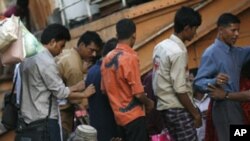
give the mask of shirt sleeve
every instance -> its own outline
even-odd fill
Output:
[[[125,64],[125,65],[122,66],[123,69],[122,69],[124,72],[124,76],[129,85],[130,85],[132,92],[133,95],[139,94],[144,92],[144,90],[143,86],[141,82],[139,66],[139,61],[138,57],[132,56],[131,56]]]
[[[203,56],[201,60],[200,66],[197,73],[196,77],[194,81],[194,85],[195,89],[196,89],[202,92],[208,92],[208,84],[216,84],[216,66],[216,62],[213,62],[215,61],[210,58],[212,57],[207,56]]]
[[[68,61],[70,60],[59,60],[57,64],[58,66],[59,72],[63,80],[67,86],[72,86],[74,85],[83,79],[83,73],[81,72],[81,68],[75,64],[71,62]]]
[[[185,53],[181,53],[171,58],[171,60],[172,64],[170,70],[170,76],[173,86],[174,89],[176,93],[186,93],[187,91],[187,77],[186,75],[188,70],[187,65],[187,54]]]
[[[48,64],[50,65],[46,65],[46,68],[43,64],[43,66],[38,66],[39,68],[42,79],[42,80],[50,91],[51,91],[53,95],[59,99],[67,98],[70,92],[70,89],[67,87],[66,87],[61,78],[59,74],[58,70],[56,66],[56,64]]]

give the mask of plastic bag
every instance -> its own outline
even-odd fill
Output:
[[[18,33],[20,20],[19,17],[17,17],[13,15],[9,18],[4,18],[4,19],[0,21],[0,52],[2,52],[7,49],[9,45],[18,39]]]
[[[29,32],[23,24],[21,24],[22,35],[23,41],[23,46],[25,50],[25,55],[26,59],[28,57],[30,57],[42,51],[43,49],[44,51],[44,47],[43,46],[32,33]]]
[[[167,129],[163,129],[165,130],[161,130],[163,131],[159,134],[152,135],[150,138],[151,138],[151,141],[174,141],[171,137]]]
[[[4,51],[1,55],[1,59],[2,63],[4,66],[9,65],[15,64],[21,62],[25,57],[25,51],[23,47],[23,42],[22,33],[20,29],[18,40],[14,42],[8,47],[6,51]]]
[[[4,43],[7,46],[1,50],[0,51],[1,55],[0,53],[1,60],[3,65],[10,65],[18,63],[22,61],[23,61],[24,58],[27,58],[32,56],[44,50],[44,48],[43,46],[32,33],[31,34],[19,19],[18,17],[12,16],[13,19],[11,20],[16,20],[17,23],[18,21],[18,26],[17,31],[18,39],[13,42],[9,43],[10,44]],[[1,35],[1,30],[0,32],[0,37]],[[15,25],[13,24],[13,26],[17,26]],[[5,37],[7,36],[2,36]],[[1,42],[0,44],[1,47]]]

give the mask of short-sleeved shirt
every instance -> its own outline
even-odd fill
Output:
[[[101,67],[102,79],[102,88],[107,94],[112,108],[115,116],[115,119],[118,125],[122,126],[126,125],[137,118],[145,115],[143,108],[139,101],[135,97],[136,94],[139,94],[144,92],[143,86],[141,82],[140,75],[139,64],[139,60],[137,55],[135,51],[128,45],[119,43],[116,48],[107,55],[104,59]]]
[[[184,44],[177,36],[171,35],[169,39],[164,40],[158,44],[155,48],[153,52],[153,89],[158,99],[157,106],[157,110],[164,110],[172,108],[183,108],[183,106],[178,99],[177,94],[187,93],[189,97],[194,105],[191,83],[189,80],[189,73],[187,63],[188,58],[186,46]]]
[[[21,73],[22,85],[22,97],[21,112],[24,119],[27,124],[33,121],[47,117],[49,108],[49,98],[52,93],[52,105],[50,117],[52,119],[58,119],[58,106],[57,99],[67,98],[70,92],[69,88],[65,86],[60,76],[55,62],[53,57],[49,51],[46,48],[44,51],[39,53],[33,57],[27,58],[22,63],[20,68],[22,69]]]

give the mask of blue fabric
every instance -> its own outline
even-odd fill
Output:
[[[60,128],[59,123],[58,125],[58,120],[53,119],[49,119],[48,122],[48,129],[50,140],[51,141],[61,141]]]
[[[216,84],[216,76],[220,73],[226,73],[229,77],[229,82],[221,87],[230,92],[235,92],[239,91],[239,86],[240,74],[243,64],[247,62],[250,58],[250,48],[230,47],[220,40],[216,39],[214,43],[208,48],[204,52],[201,60],[201,64],[198,70],[198,72],[194,82],[195,88],[199,89],[199,90],[204,92],[208,92],[207,89],[208,83],[212,84]],[[236,124],[244,124],[243,111],[241,107],[240,102],[227,100],[217,100],[213,102],[212,109],[212,117],[213,123],[215,127],[219,141],[228,141],[230,136],[229,125]]]
[[[228,75],[229,75],[229,80],[228,84],[224,85],[224,89],[230,92],[234,92],[239,91],[239,86],[240,72],[243,65],[245,63],[250,59],[250,48],[248,47],[244,48],[234,47],[230,47],[223,42],[218,39],[216,39],[214,43],[208,48],[207,48],[203,54],[198,72],[194,82],[195,88],[196,88],[201,91],[206,92],[207,92],[207,89],[208,83],[213,84],[217,83],[216,82],[216,76],[220,73],[224,73]]]
[[[96,93],[90,97],[89,97],[88,101],[89,107],[90,125],[96,128],[98,133],[98,141],[109,141],[112,137],[116,137],[117,135],[117,127],[115,121],[113,112],[109,103],[109,101],[107,95],[102,93],[100,87],[101,89],[101,71],[100,69],[101,65],[101,61],[96,61],[98,62],[89,69],[86,81],[86,86],[91,85],[89,84],[94,84],[94,85],[96,89]]]

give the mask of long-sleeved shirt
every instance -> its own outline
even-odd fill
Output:
[[[206,49],[202,57],[199,69],[196,77],[194,83],[196,88],[197,88],[201,91],[206,92],[208,84],[215,84],[216,82],[216,76],[220,73],[224,73],[228,75],[229,79],[228,84],[224,85],[225,90],[229,91],[230,92],[234,92],[239,91],[239,82],[241,69],[243,64],[247,62],[250,58],[250,48],[231,47],[226,44],[218,39],[216,39],[214,43],[210,47]]]
[[[79,54],[74,47],[70,49],[65,49],[60,55],[56,57],[56,61],[58,68],[59,73],[62,78],[62,79],[65,84],[65,85],[69,87],[74,85],[84,79],[84,75],[85,76],[87,72],[87,68],[84,68],[83,64],[84,62],[81,58]],[[70,106],[70,104],[67,99],[63,99],[59,101],[60,106],[61,105],[64,105],[64,107],[59,107],[62,108],[62,109]],[[87,99],[82,99],[82,104],[85,106],[89,105],[88,104]]]
[[[57,69],[57,66],[51,53],[46,49],[44,51],[39,53],[36,55],[26,59],[24,61],[21,65],[22,65],[21,75],[22,81],[22,97],[21,112],[24,119],[26,123],[29,123],[36,120],[45,118],[48,114],[49,106],[49,98],[52,93],[52,105],[50,117],[52,119],[58,119],[58,105],[56,100],[68,97],[70,92],[69,88],[65,86],[61,78]]]
[[[154,92],[157,96],[158,99],[157,104],[157,110],[164,110],[172,108],[184,108],[180,102],[176,94],[188,93],[187,94],[193,104],[194,104],[191,83],[189,80],[189,73],[187,63],[188,65],[188,56],[186,46],[180,38],[173,34],[169,39],[164,40],[157,45],[154,50],[153,55],[153,61],[154,65],[153,72],[153,79],[152,83]]]
[[[231,47],[226,44],[218,39],[216,39],[214,43],[208,48],[207,48],[203,54],[198,72],[194,82],[195,87],[201,91],[206,92],[208,84],[216,84],[216,76],[220,73],[224,73],[228,75],[229,79],[228,83],[222,86],[226,91],[233,92],[239,91],[239,83],[241,68],[250,58],[250,48]],[[243,124],[244,119],[243,118],[243,112],[240,103],[235,101],[225,100],[219,100],[213,102],[212,115],[213,123],[215,126],[219,141],[228,141],[230,135],[229,130],[229,125],[234,124]]]
[[[63,51],[57,58],[56,64],[57,62],[59,72],[62,78],[66,85],[67,86],[72,86],[79,82],[80,81],[84,79],[84,75],[85,75],[87,71],[83,66],[83,61],[80,56],[78,52],[74,49],[76,48],[73,48],[64,50]]]

